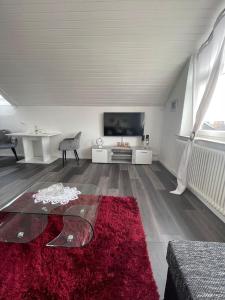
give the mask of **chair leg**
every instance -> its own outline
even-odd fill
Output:
[[[15,156],[16,160],[17,162],[18,160],[18,156],[17,155],[16,150],[13,146],[11,149]]]
[[[77,150],[75,150],[76,152],[77,158],[79,161],[79,157],[77,151]]]
[[[78,154],[76,150],[74,150],[74,152],[76,160],[79,160],[79,158]]]
[[[65,162],[67,158],[66,157],[66,149],[64,154],[65,158]]]
[[[77,160],[76,151],[74,150],[75,159]]]
[[[63,168],[64,166],[64,149],[62,152],[62,156]]]

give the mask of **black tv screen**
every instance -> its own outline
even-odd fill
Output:
[[[104,113],[104,136],[142,136],[144,133],[144,113]]]

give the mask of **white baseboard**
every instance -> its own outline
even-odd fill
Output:
[[[8,150],[4,151],[0,151],[0,156],[7,156],[14,157],[14,155],[11,150],[7,151]],[[57,152],[52,155],[55,157],[60,158],[62,157],[60,152]],[[83,156],[79,154],[80,159],[86,159],[90,160],[92,159],[91,156],[87,157],[83,157]],[[153,161],[158,161],[158,156],[157,154],[153,154]],[[74,157],[73,153],[69,154],[69,152],[67,158],[74,158]],[[22,156],[23,158],[24,154],[24,153],[17,152],[18,157],[19,156]]]
[[[168,166],[166,163],[161,160],[158,161],[172,174],[176,177],[176,171]]]

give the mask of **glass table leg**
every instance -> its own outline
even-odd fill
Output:
[[[47,246],[57,247],[61,246],[62,247],[82,247],[88,244],[92,239],[94,235],[94,226],[97,214],[98,204],[94,205],[76,205],[68,209],[63,217],[63,221],[64,225],[62,230],[60,234],[54,239],[47,244]]]
[[[88,221],[77,216],[64,216],[63,219],[64,226],[61,232],[57,237],[47,244],[47,246],[57,247],[61,246],[62,247],[81,247],[88,244],[92,239],[94,232],[92,226]]]
[[[33,240],[37,237],[43,232],[46,227],[48,223],[48,215],[33,214],[13,213],[8,213],[1,216],[0,223],[0,241],[4,242],[27,243]]]

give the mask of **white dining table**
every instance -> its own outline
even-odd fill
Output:
[[[51,144],[53,138],[61,134],[60,132],[48,132],[42,133],[38,132],[40,133],[11,133],[6,135],[16,137],[21,137],[22,139],[23,146],[24,152],[24,159],[18,161],[18,163],[32,163],[49,164],[56,160],[58,158],[52,155]],[[35,141],[40,142],[41,146],[41,155],[35,156]]]

